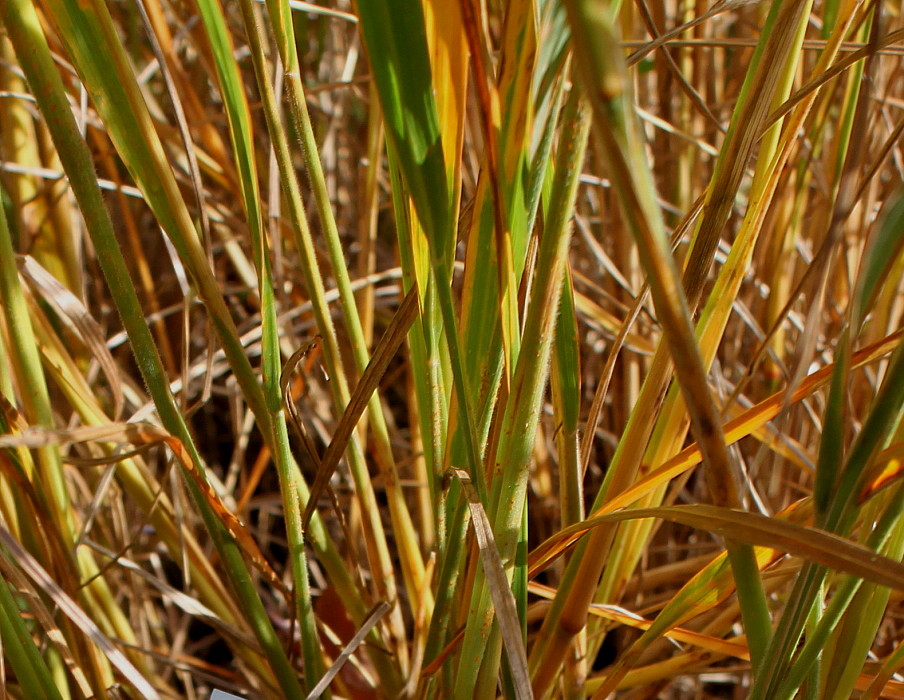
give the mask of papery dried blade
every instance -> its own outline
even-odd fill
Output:
[[[467,472],[462,469],[454,469],[455,475],[459,478],[466,496],[476,539],[480,550],[481,559],[489,590],[510,668],[517,698],[534,698],[527,665],[527,660],[516,603],[494,537],[491,523]]]
[[[418,313],[419,303],[417,288],[412,286],[375,349],[369,362],[349,402],[323,458],[312,488],[303,519],[303,529],[307,529],[320,497],[331,478],[358,422],[372,395],[385,373],[397,350],[405,338]]]
[[[307,696],[307,700],[315,700],[321,696],[335,677],[380,620],[392,608],[387,602],[381,601],[370,611],[361,627],[345,647],[332,665]]]

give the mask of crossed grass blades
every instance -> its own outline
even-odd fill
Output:
[[[904,583],[901,473],[904,354],[902,347],[902,23],[900,2],[781,0],[769,2],[376,0],[356,3],[4,0],[0,46],[0,302],[0,632],[4,694],[26,698],[206,697],[214,686],[251,697],[474,698],[904,697],[900,605]]]

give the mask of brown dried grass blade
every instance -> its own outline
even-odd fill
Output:
[[[303,518],[303,526],[306,530],[319,499],[334,472],[352,434],[371,396],[380,382],[397,350],[405,338],[418,313],[418,295],[416,286],[412,286],[393,318],[375,350],[370,361],[361,378],[337,427],[320,465]]]
[[[485,575],[507,656],[517,699],[533,697],[533,691],[528,670],[526,653],[513,592],[507,578],[488,517],[468,473],[462,469],[453,469],[455,474],[461,482],[466,496],[476,539],[478,544]]]
[[[321,696],[335,677],[380,620],[392,608],[387,602],[381,601],[370,611],[361,627],[345,647],[332,665],[308,695],[306,700],[315,700]]]
[[[67,593],[55,582],[51,576],[5,527],[0,524],[0,541],[17,563],[36,584],[58,607],[68,619],[90,639],[143,697],[149,700],[160,700],[161,696],[128,659],[107,637],[95,623]]]

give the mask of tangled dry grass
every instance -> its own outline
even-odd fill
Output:
[[[904,30],[899,2],[776,0],[770,2],[387,1],[308,3],[0,0],[0,179],[4,208],[0,255],[0,633],[5,697],[208,697],[213,687],[250,697],[470,697],[781,698],[902,697],[902,412],[904,408],[902,131]]]

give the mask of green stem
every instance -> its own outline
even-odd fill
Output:
[[[199,469],[202,462],[187,427],[171,393],[163,367],[115,236],[113,225],[97,184],[91,156],[79,131],[32,4],[27,0],[11,0],[0,4],[3,20],[27,78],[49,129],[98,254],[98,259],[133,350],[140,371],[166,429],[181,440]],[[269,661],[280,686],[287,697],[302,697],[301,686],[272,626],[243,559],[241,550],[212,510],[190,477],[185,481],[220,556],[249,624]]]

